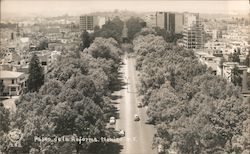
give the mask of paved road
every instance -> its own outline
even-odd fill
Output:
[[[123,60],[124,60],[124,64],[120,71],[123,73],[123,81],[128,84],[123,87],[125,88],[115,93],[115,95],[119,95],[122,96],[120,99],[116,100],[118,102],[117,106],[120,110],[119,114],[120,118],[116,121],[115,129],[121,129],[125,130],[126,134],[119,143],[123,145],[122,154],[155,154],[157,150],[152,150],[152,145],[153,137],[155,130],[153,125],[146,125],[145,123],[146,117],[147,119],[145,108],[137,108],[137,104],[140,100],[138,99],[137,90],[137,85],[138,79],[136,74],[135,65],[135,58],[129,58],[128,59],[126,55]],[[134,114],[138,114],[140,116],[141,120],[137,122],[134,121]]]

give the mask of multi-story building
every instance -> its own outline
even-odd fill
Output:
[[[182,33],[184,29],[184,15],[179,13],[175,13],[175,33]]]
[[[205,37],[204,30],[204,26],[199,18],[199,14],[186,14],[184,17],[184,31],[183,33],[184,47],[190,49],[200,49],[204,47],[204,35]]]
[[[27,78],[25,74],[20,72],[8,71],[1,71],[0,69],[0,79],[3,84],[4,88],[2,94],[0,94],[1,95],[19,95],[21,94],[24,87],[25,87],[25,83]]]
[[[97,17],[95,16],[88,16],[84,15],[86,16],[80,16],[80,31],[84,31],[85,30],[89,31],[93,31],[95,26],[99,25],[98,24],[97,21]]]
[[[156,26],[160,28],[164,29],[170,32],[179,33],[181,33],[183,30],[183,25],[184,19],[183,14],[178,13],[162,12],[156,12]]]

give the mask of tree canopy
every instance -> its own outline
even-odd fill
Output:
[[[239,89],[221,77],[209,73],[204,65],[200,64],[198,60],[194,55],[193,51],[184,49],[180,47],[171,45],[162,37],[157,35],[152,31],[144,30],[133,40],[134,50],[136,54],[136,69],[141,72],[139,91],[143,98],[142,100],[144,104],[148,105],[148,109],[147,113],[150,119],[153,119],[156,124],[157,131],[154,138],[154,145],[162,144],[165,149],[178,151],[181,153],[219,153],[228,152],[226,153],[236,152],[231,140],[240,134],[241,137],[244,132],[243,127],[248,115],[248,107],[247,102],[243,100]],[[242,147],[241,152],[245,149]]]
[[[42,39],[41,41],[40,39],[38,46],[37,45],[37,50],[44,50],[48,48],[48,40],[46,39]]]
[[[121,35],[122,37],[122,33],[123,25],[124,25],[123,21],[120,20],[119,17],[115,17],[113,20],[109,20],[101,27],[103,28],[98,28],[96,27],[93,36],[94,34],[94,38],[96,37],[111,38],[115,39],[119,44],[122,40]]]
[[[36,54],[33,54],[33,55],[29,64],[29,76],[27,82],[27,90],[31,92],[38,91],[41,86],[42,86],[44,82],[44,78],[43,69],[40,64],[40,62]]]
[[[1,96],[4,91],[4,85],[3,80],[0,80],[0,94]]]
[[[79,46],[79,50],[82,51],[86,48],[88,48],[90,46],[91,40],[89,33],[85,30],[81,35],[81,37],[80,35],[81,41]]]
[[[158,35],[163,37],[166,42],[172,43],[176,44],[177,40],[182,38],[183,37],[182,34],[176,34],[173,32],[169,32],[164,29],[158,28],[160,27],[156,27],[154,28],[157,34]]]
[[[143,21],[143,20],[139,18],[132,17],[130,18],[126,21],[126,23],[128,30],[128,36],[129,40],[130,40],[132,41],[137,33],[140,32],[143,27],[142,23]]]
[[[74,137],[74,136],[81,137],[95,138],[98,139],[108,135],[107,132],[106,123],[111,115],[114,107],[111,103],[110,99],[110,95],[112,91],[112,84],[116,78],[118,73],[118,66],[115,61],[119,60],[121,52],[118,43],[113,39],[96,38],[85,52],[70,52],[60,57],[51,71],[46,76],[45,81],[41,88],[35,87],[34,90],[21,96],[17,101],[17,110],[12,119],[11,128],[18,128],[23,132],[22,147],[19,152],[26,153],[32,152],[35,153],[71,153],[75,151],[79,153],[86,153],[94,142],[87,142],[79,143],[77,142],[34,142],[34,137]],[[38,63],[36,56],[33,56],[33,65]],[[8,145],[3,145],[0,148],[8,151]],[[99,152],[103,147],[99,146],[95,150],[95,152]],[[106,48],[105,54],[101,52],[102,46]],[[32,68],[31,71],[35,72],[36,69]],[[2,114],[0,109],[0,119]],[[98,43],[103,42],[102,45]]]

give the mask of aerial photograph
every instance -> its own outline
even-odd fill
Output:
[[[250,0],[71,0],[0,0],[0,154],[250,154]]]

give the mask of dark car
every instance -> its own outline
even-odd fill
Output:
[[[154,125],[155,123],[154,119],[152,118],[148,118],[145,122],[145,124],[149,124]]]
[[[137,105],[138,108],[142,108],[143,106],[141,102],[140,101]]]

